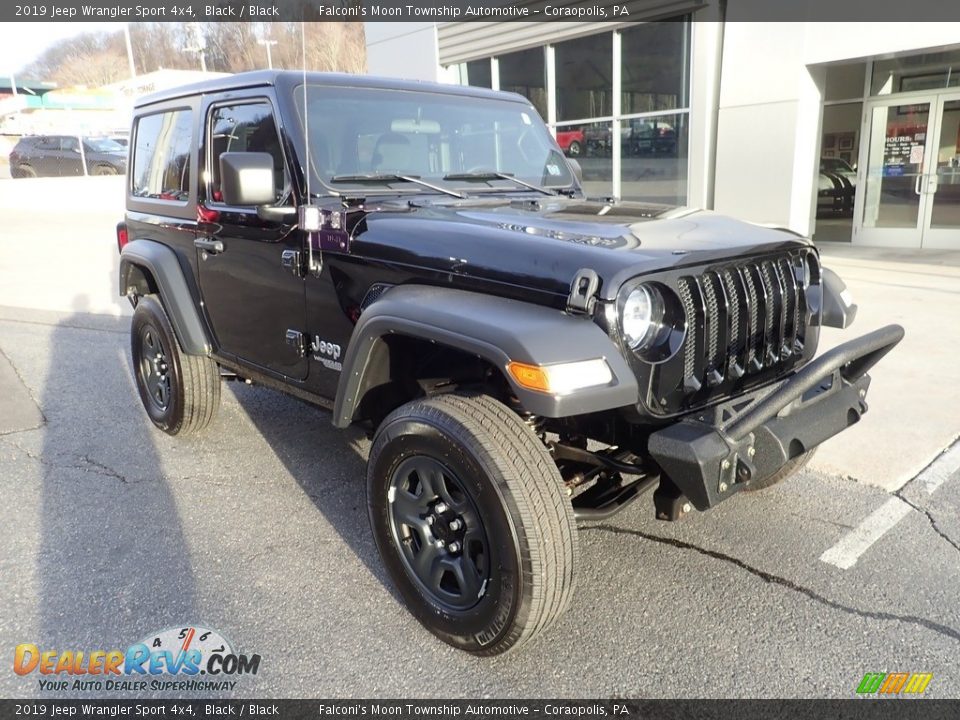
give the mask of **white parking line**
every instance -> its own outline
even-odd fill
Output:
[[[856,527],[820,556],[820,560],[844,570],[852,567],[871,546],[911,511],[912,507],[898,497],[891,497],[888,501],[868,516]],[[936,491],[950,476],[960,468],[960,443],[955,443],[952,447],[942,454],[916,477],[913,481],[929,495]]]
[[[820,556],[820,560],[842,569],[848,569],[854,565],[862,554],[911,510],[910,506],[899,498],[891,497],[888,501],[870,515],[856,527]]]

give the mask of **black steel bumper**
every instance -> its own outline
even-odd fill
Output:
[[[665,474],[698,510],[705,510],[727,498],[753,480],[770,476],[788,461],[856,423],[867,409],[865,399],[870,380],[866,372],[903,338],[904,330],[898,325],[889,325],[839,346],[821,356],[771,390],[765,389],[753,395],[740,397],[652,434],[649,441],[649,452]]]

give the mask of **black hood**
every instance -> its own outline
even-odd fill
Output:
[[[438,270],[451,274],[529,287],[565,295],[577,270],[590,267],[601,277],[601,297],[611,300],[625,279],[669,268],[700,265],[725,259],[760,254],[810,244],[808,240],[788,231],[758,226],[707,211],[629,203],[608,203],[553,197],[536,200],[512,200],[501,197],[416,205],[400,204],[371,205],[352,231],[353,241],[365,256]]]

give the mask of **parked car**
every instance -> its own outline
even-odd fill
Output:
[[[818,215],[830,213],[852,214],[854,206],[856,187],[856,172],[845,160],[838,158],[821,158],[819,168],[817,205]]]
[[[182,436],[209,427],[225,380],[245,379],[331,410],[335,428],[363,428],[372,437],[366,475],[366,502],[372,535],[398,596],[427,629],[452,646],[484,656],[516,649],[549,627],[575,601],[604,602],[601,583],[574,595],[580,557],[576,522],[609,518],[652,490],[652,509],[664,521],[711,508],[745,491],[768,488],[800,470],[820,443],[858,422],[866,411],[870,368],[902,339],[903,328],[891,324],[816,355],[821,327],[848,327],[856,312],[840,278],[823,266],[816,247],[805,237],[704,211],[585,198],[577,172],[526,97],[492,90],[361,76],[273,71],[237,74],[140,98],[133,112],[133,167],[126,194],[126,215],[117,228],[119,292],[132,303],[131,348],[136,387],[147,416],[162,432]],[[323,473],[323,453],[316,448],[309,471]],[[263,518],[266,536],[285,518]],[[292,552],[267,537],[270,553]],[[252,489],[237,477],[238,498]],[[631,582],[628,569],[611,582]]]
[[[107,175],[125,174],[128,149],[111,138],[93,137],[80,137],[68,135],[25,136],[15,145],[8,158],[12,178],[24,178],[54,176]],[[86,172],[84,172],[84,159],[86,163]]]
[[[557,129],[556,134],[556,140],[561,149],[567,156],[576,158],[582,154],[584,146],[584,134],[582,130],[571,130]]]
[[[644,118],[624,121],[628,131],[626,135],[622,140],[626,153],[630,155],[652,155],[659,154],[674,155],[677,150],[677,134],[674,127],[660,119],[652,119]]]

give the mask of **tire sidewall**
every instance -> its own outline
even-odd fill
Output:
[[[368,509],[372,530],[383,562],[398,591],[412,613],[425,627],[447,643],[468,651],[495,654],[497,645],[512,645],[529,599],[529,584],[523,582],[524,564],[517,530],[510,518],[513,499],[498,486],[495,468],[486,468],[469,446],[479,441],[450,419],[451,428],[442,428],[422,418],[403,416],[392,419],[388,418],[378,432],[371,454],[368,476]],[[424,591],[409,574],[394,542],[387,494],[393,473],[402,462],[413,455],[428,455],[443,463],[456,475],[482,517],[491,557],[491,571],[485,594],[478,604],[466,611],[453,611],[444,607]]]
[[[178,345],[170,323],[160,303],[150,296],[143,296],[137,304],[131,327],[131,351],[135,381],[143,406],[151,420],[159,429],[169,433],[175,433],[182,423],[184,412],[184,399],[181,358]],[[141,364],[142,354],[142,331],[149,326],[154,330],[167,354],[170,377],[170,401],[164,411],[155,406],[149,395],[142,376]]]

